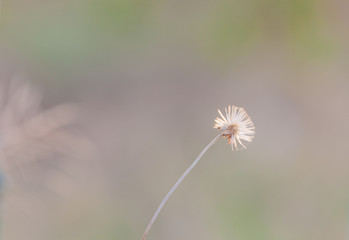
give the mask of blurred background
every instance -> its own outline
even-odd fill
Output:
[[[1,235],[4,240],[51,240],[140,239],[147,224],[162,198],[208,142],[218,134],[212,124],[218,109],[231,104],[243,107],[255,123],[256,137],[244,151],[232,152],[227,142],[221,140],[212,147],[167,203],[148,235],[148,239],[255,240],[308,240],[349,239],[349,150],[348,146],[349,60],[349,2],[332,0],[217,0],[213,1],[105,0],[3,0],[1,4],[0,34],[0,141],[1,195]]]

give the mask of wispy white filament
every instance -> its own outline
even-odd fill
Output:
[[[157,209],[149,223],[143,235],[142,240],[145,240],[147,235],[156,219],[161,210],[169,198],[175,190],[183,180],[190,172],[195,166],[199,161],[208,149],[225,133],[223,132],[213,139],[202,151],[197,157],[195,160],[189,167],[182,175],[171,189],[164,198]]]

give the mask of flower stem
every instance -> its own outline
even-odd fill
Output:
[[[164,198],[157,209],[149,223],[143,235],[142,240],[145,240],[147,235],[156,219],[161,210],[169,198],[175,190],[183,180],[189,173],[199,161],[208,149],[224,134],[222,133],[221,133],[210,142],[202,151],[197,157],[195,160],[189,167],[182,175],[171,189]]]

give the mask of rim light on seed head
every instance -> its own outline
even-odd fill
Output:
[[[255,128],[253,123],[243,108],[241,108],[234,106],[228,106],[228,108],[225,108],[225,117],[219,109],[218,112],[220,116],[215,119],[215,123],[214,128],[218,129],[218,130],[222,131],[222,136],[228,139],[228,141],[231,146],[233,151],[239,149],[238,143],[244,148],[246,148],[242,142],[243,141],[251,142],[254,137],[255,132]]]

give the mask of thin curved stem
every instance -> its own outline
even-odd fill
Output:
[[[182,175],[171,189],[164,198],[157,209],[149,223],[143,235],[142,240],[145,240],[147,235],[156,219],[161,210],[169,198],[175,190],[183,180],[195,166],[199,161],[208,149],[225,133],[223,132],[213,139],[202,151],[197,157],[195,160],[189,167]]]

